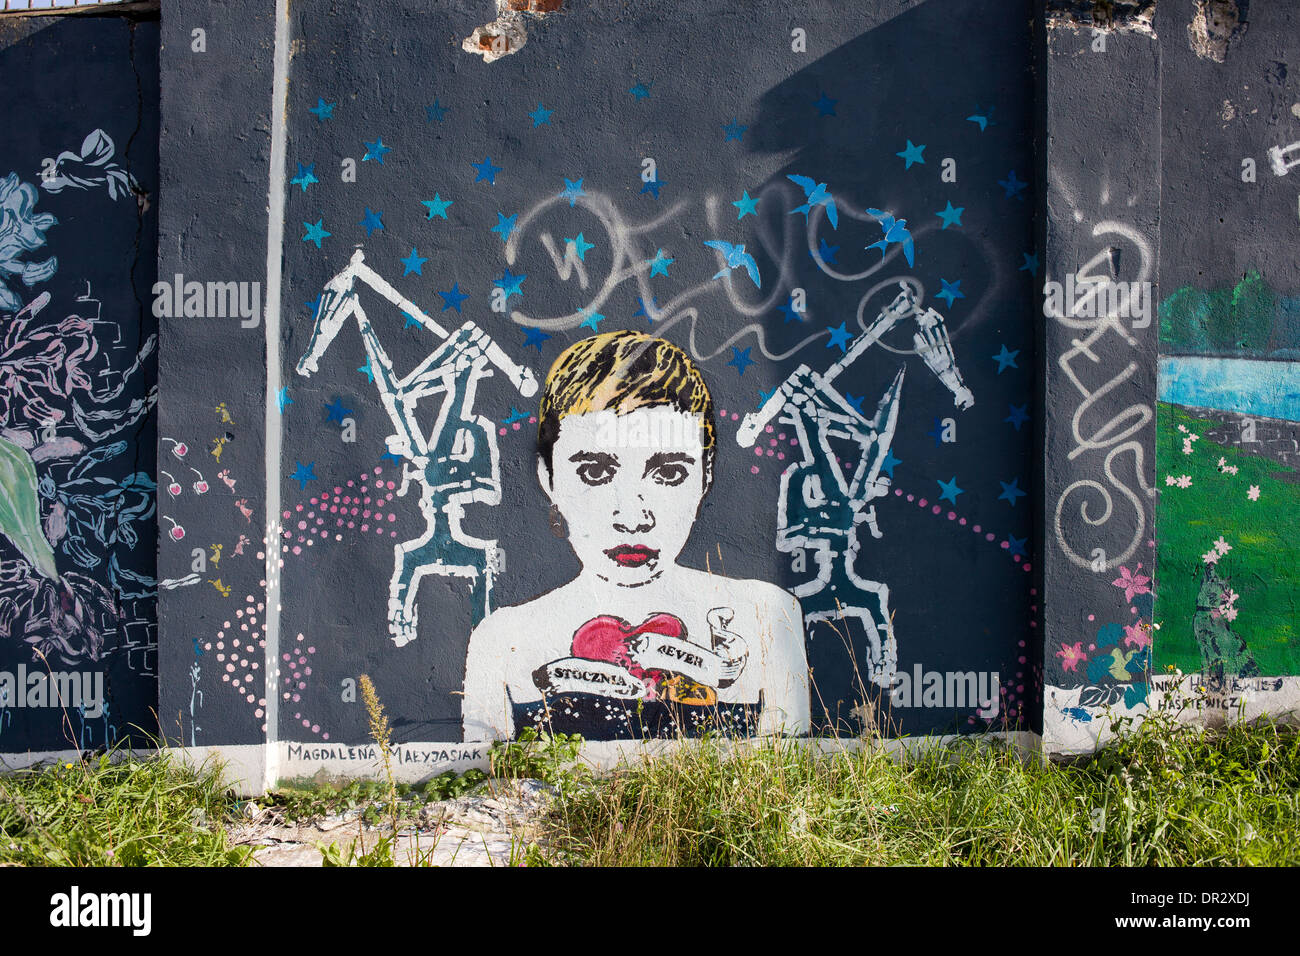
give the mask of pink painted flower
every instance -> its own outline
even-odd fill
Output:
[[[1078,664],[1086,659],[1086,654],[1082,649],[1082,642],[1080,641],[1071,646],[1061,641],[1061,650],[1056,652],[1056,657],[1061,658],[1063,668],[1068,671],[1075,671]]]
[[[1126,646],[1135,646],[1140,650],[1150,645],[1151,641],[1150,635],[1140,623],[1137,625],[1125,625],[1124,628],[1125,635],[1124,642]]]
[[[1150,576],[1140,574],[1142,564],[1138,563],[1137,568],[1132,572],[1125,566],[1120,566],[1120,577],[1111,582],[1116,586],[1124,590],[1124,597],[1126,602],[1131,602],[1134,595],[1150,593],[1149,584],[1151,580]]]
[[[1212,548],[1202,556],[1202,560],[1208,565],[1216,565],[1220,557],[1220,553]]]

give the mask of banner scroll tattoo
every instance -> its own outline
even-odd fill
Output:
[[[1059,356],[1057,363],[1083,399],[1070,417],[1074,444],[1067,457],[1071,461],[1088,452],[1108,449],[1100,465],[1100,476],[1075,480],[1061,492],[1054,510],[1054,533],[1059,547],[1074,565],[1105,572],[1119,566],[1133,555],[1146,534],[1146,512],[1140,495],[1114,472],[1116,458],[1131,451],[1138,490],[1152,498],[1156,490],[1144,481],[1145,450],[1135,436],[1154,420],[1154,410],[1149,403],[1135,402],[1118,411],[1104,424],[1085,436],[1083,420],[1104,398],[1130,380],[1141,367],[1132,360],[1098,388],[1088,388],[1071,363],[1081,355],[1096,367],[1104,364],[1094,347],[1109,335],[1119,335],[1127,347],[1136,348],[1140,343],[1120,321],[1131,311],[1122,295],[1103,295],[1113,287],[1133,287],[1117,278],[1118,264],[1124,260],[1121,248],[1103,248],[1073,275],[1074,288],[1085,290],[1069,303],[1054,301],[1049,287],[1044,288],[1046,316],[1065,326],[1090,332],[1084,339],[1072,339],[1070,348]],[[1079,496],[1078,513],[1083,522],[1094,529],[1106,526],[1116,514],[1113,490],[1129,501],[1136,519],[1132,536],[1120,554],[1111,554],[1107,548],[1083,548],[1083,553],[1067,541],[1063,518],[1072,495]],[[1136,229],[1116,221],[1104,221],[1093,227],[1093,237],[1118,236],[1136,250],[1139,264],[1135,284],[1150,283],[1152,263],[1151,245]],[[1092,515],[1090,505],[1100,502],[1101,514]],[[1104,264],[1109,265],[1108,273],[1095,273]]]

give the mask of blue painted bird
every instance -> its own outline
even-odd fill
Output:
[[[705,246],[722,251],[727,267],[719,271],[713,278],[716,279],[728,274],[731,270],[744,266],[755,286],[761,289],[761,283],[758,268],[753,256],[745,252],[744,244],[737,245],[717,240],[703,242]]]
[[[873,208],[867,208],[867,213],[878,219],[885,237],[865,248],[879,248],[884,256],[890,243],[898,243],[902,245],[904,254],[909,266],[914,265],[914,245],[910,233],[906,228],[907,219],[896,220],[892,214]]]
[[[818,205],[825,205],[827,216],[833,228],[838,228],[838,214],[834,199],[827,192],[827,185],[823,183],[816,183],[811,178],[800,175],[789,175],[786,177],[798,185],[804,190],[806,203],[790,211],[791,214],[802,212],[806,218],[812,207]]]

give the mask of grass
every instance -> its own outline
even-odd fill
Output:
[[[872,745],[825,755],[788,739],[743,745],[705,739],[607,774],[592,774],[574,762],[575,740],[543,738],[503,745],[493,759],[497,775],[541,774],[557,785],[558,796],[542,826],[546,838],[525,857],[533,864],[664,866],[791,865],[1300,865],[1300,730],[1266,720],[1213,729],[1178,723],[1172,713],[1157,711],[1100,753],[1056,763],[1024,759],[993,738],[969,738],[899,759]],[[0,776],[0,865],[247,865],[250,850],[228,846],[228,831],[246,804],[224,788],[217,770],[188,771],[164,755],[53,766]],[[486,775],[476,772],[466,776],[444,775],[418,787],[356,781],[342,788],[283,788],[256,801],[302,820],[360,805],[378,823],[392,820],[395,789],[398,816],[480,784]]]
[[[229,846],[226,828],[237,820],[240,802],[224,787],[218,768],[186,769],[164,752],[147,758],[107,754],[94,760],[35,768],[0,776],[0,865],[45,866],[222,866],[245,865],[251,856],[251,848]]]

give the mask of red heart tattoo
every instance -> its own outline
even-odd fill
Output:
[[[576,657],[615,663],[625,667],[630,673],[650,686],[659,680],[662,675],[660,671],[646,671],[632,660],[628,649],[633,637],[643,633],[652,633],[677,638],[684,638],[688,630],[677,616],[664,612],[659,612],[648,617],[636,627],[620,617],[609,615],[600,615],[589,620],[579,627],[572,640],[571,653]]]

